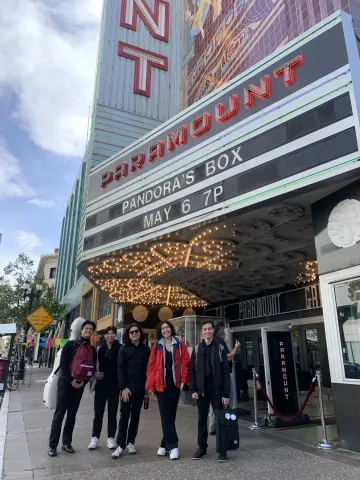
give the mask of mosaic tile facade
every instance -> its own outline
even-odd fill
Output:
[[[360,32],[360,0],[184,0],[185,4],[185,42],[183,89],[184,107],[190,105],[255,64],[289,41],[293,39],[331,14],[340,9],[352,14],[356,30]]]

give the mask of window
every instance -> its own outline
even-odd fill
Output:
[[[356,279],[351,281],[336,285],[334,286],[341,343],[345,377],[349,379],[360,379],[360,279]]]
[[[84,314],[84,318],[87,320],[91,320],[92,312],[92,302],[93,296],[92,292],[85,296]]]
[[[50,270],[49,278],[51,279],[55,279],[56,275],[56,267],[52,268]]]
[[[100,292],[99,302],[98,317],[100,319],[109,316],[111,313],[111,303],[108,297],[108,294],[104,292]]]

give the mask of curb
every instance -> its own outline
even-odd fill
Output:
[[[10,392],[6,391],[4,396],[0,410],[0,480],[3,480],[4,461],[5,445],[7,430],[8,413],[9,405]]]

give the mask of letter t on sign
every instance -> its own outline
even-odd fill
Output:
[[[150,97],[151,87],[151,71],[152,67],[167,71],[168,71],[168,58],[164,56],[121,42],[118,43],[118,55],[132,60],[135,62],[134,83],[134,93],[149,97]]]
[[[299,56],[293,58],[278,68],[274,70],[274,74],[275,78],[279,78],[281,76],[285,77],[284,78],[284,82],[285,86],[290,86],[295,83],[295,67],[297,67],[303,64],[303,56],[301,55],[297,55]]]

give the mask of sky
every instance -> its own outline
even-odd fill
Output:
[[[25,252],[37,263],[41,254],[51,253],[59,246],[62,220],[65,212],[66,204],[85,150],[89,110],[92,103],[102,0],[1,0],[0,6],[0,231],[2,238],[0,245],[0,270],[20,253]]]

